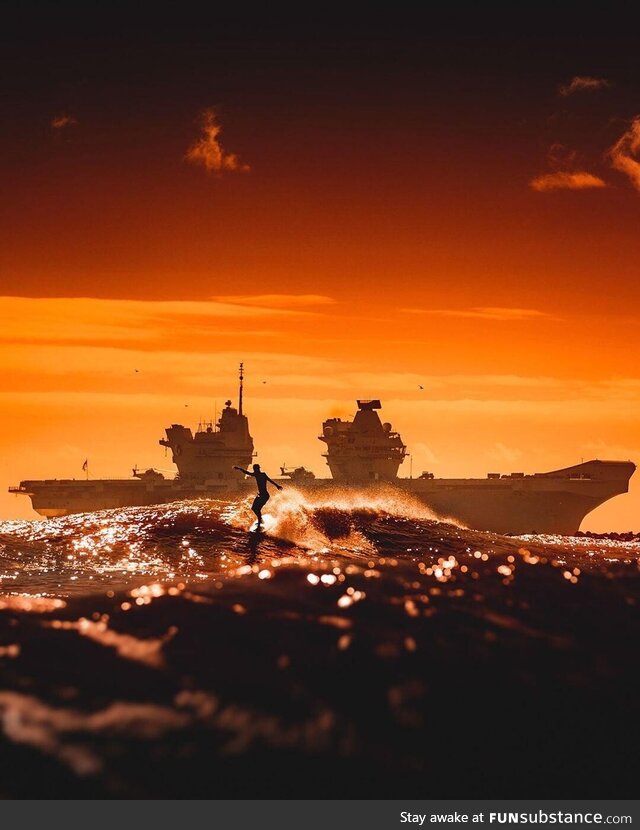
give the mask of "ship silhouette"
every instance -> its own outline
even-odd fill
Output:
[[[331,487],[368,487],[393,486],[418,498],[441,517],[451,518],[475,529],[514,534],[540,533],[569,535],[575,533],[586,515],[608,499],[626,492],[636,465],[630,461],[592,460],[561,469],[527,475],[518,471],[508,474],[488,473],[486,478],[438,478],[429,472],[404,479],[397,474],[408,453],[399,433],[380,419],[381,400],[358,400],[354,420],[325,419],[319,439],[326,445],[325,456],[332,478],[317,478],[303,467],[280,469],[284,480],[303,490]],[[178,475],[169,479],[156,470],[134,471],[131,479],[78,480],[74,479],[25,480],[8,491],[29,496],[35,511],[48,518],[107,509],[158,504],[187,499],[244,497],[254,488],[234,466],[249,467],[255,453],[247,416],[243,412],[243,364],[240,364],[238,408],[228,399],[217,422],[201,423],[195,432],[181,424],[171,424],[159,444],[170,449]]]

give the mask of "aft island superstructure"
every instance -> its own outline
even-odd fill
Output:
[[[575,534],[585,516],[608,499],[628,491],[629,481],[635,470],[634,462],[594,460],[545,473],[488,474],[486,478],[438,478],[428,471],[416,478],[399,478],[397,472],[409,453],[399,433],[379,418],[380,400],[357,400],[358,409],[352,421],[333,417],[324,421],[319,439],[326,445],[325,457],[332,478],[317,478],[303,467],[280,470],[291,486],[311,491],[321,488],[373,488],[391,485],[420,499],[439,517],[453,519],[469,527],[501,533]],[[9,491],[30,496],[35,511],[49,517],[113,508],[166,503],[183,499],[243,497],[252,487],[234,467],[248,468],[255,454],[247,416],[243,412],[243,367],[241,363],[238,408],[228,399],[217,423],[201,424],[196,432],[181,424],[170,425],[159,443],[170,450],[178,472],[175,478],[166,478],[152,468],[127,480],[25,480]]]
[[[629,461],[611,461],[593,460],[558,470],[527,475],[519,472],[507,474],[488,473],[486,478],[438,478],[428,471],[415,478],[397,478],[397,472],[408,453],[400,435],[387,423],[382,423],[376,411],[381,409],[380,400],[359,400],[353,421],[331,419],[324,422],[320,440],[327,444],[326,459],[334,481],[354,485],[369,485],[379,482],[388,482],[416,496],[439,516],[452,518],[470,527],[502,533],[532,533],[571,534],[577,531],[583,518],[596,507],[614,496],[628,491],[629,481],[635,470],[635,464]]]
[[[376,411],[382,408],[379,400],[357,401],[358,409],[352,421],[344,421],[339,418],[332,418],[324,421],[322,433],[318,438],[327,445],[327,451],[324,455],[334,481],[351,483],[396,482],[399,467],[407,456],[407,449],[398,433],[394,432],[390,423],[382,423]]]

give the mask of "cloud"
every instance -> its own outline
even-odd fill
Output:
[[[608,155],[612,165],[615,169],[627,175],[636,189],[640,191],[640,116],[636,116],[632,121],[629,127],[609,150]]]
[[[175,301],[86,298],[37,298],[0,296],[0,340],[18,342],[71,342],[90,341],[117,342],[128,341],[141,343],[183,336],[192,340],[200,334],[211,337],[213,330],[221,336],[237,330],[241,323],[254,327],[258,325],[262,327],[273,319],[305,322],[319,313],[296,308],[281,308],[210,301]],[[259,335],[263,337],[269,332],[259,331]]]
[[[50,122],[50,126],[54,129],[58,130],[63,129],[70,126],[76,125],[78,122],[76,118],[67,114],[60,114],[52,118]]]
[[[411,455],[414,460],[415,467],[418,468],[418,465],[426,463],[433,465],[437,464],[441,461],[433,450],[432,447],[424,443],[413,443],[411,447]]]
[[[211,298],[222,303],[235,305],[250,306],[275,309],[282,308],[296,308],[308,306],[328,305],[336,302],[333,298],[324,295],[306,294],[297,295],[283,294],[266,294],[264,295],[221,295]]]
[[[576,150],[568,147],[560,142],[554,142],[549,148],[547,152],[547,160],[551,168],[555,171],[569,171],[576,166],[578,155]]]
[[[155,348],[147,348],[145,343],[91,342],[80,340],[0,343],[0,369],[3,379],[3,388],[18,391],[82,390],[87,391],[112,390],[138,394],[144,391],[172,395],[188,395],[190,403],[218,388],[226,388],[229,377],[234,379],[238,360],[243,359],[247,368],[247,386],[269,397],[280,398],[292,389],[301,398],[328,394],[345,400],[382,396],[384,400],[395,397],[431,406],[433,400],[471,399],[475,400],[570,397],[577,394],[594,399],[624,399],[640,402],[640,386],[627,388],[624,383],[586,384],[580,381],[542,376],[488,375],[429,375],[398,371],[371,371],[338,358],[291,353],[292,349],[261,351],[256,338],[244,336],[241,348],[222,342],[182,342],[179,349],[158,341]],[[343,410],[329,413],[336,417],[352,416],[349,405]]]
[[[524,454],[522,449],[510,447],[501,442],[496,442],[491,449],[488,450],[486,454],[489,459],[496,461],[500,463],[504,462],[510,464],[517,462]]]
[[[405,308],[400,310],[409,313],[447,317],[464,318],[471,318],[506,322],[545,318],[550,319],[558,319],[545,312],[534,309],[495,307],[475,307],[468,309],[437,309]]]
[[[640,460],[640,447],[623,444],[606,442],[601,439],[597,439],[599,440],[586,442],[581,446],[587,456],[601,459]]]
[[[529,187],[538,192],[546,192],[558,190],[576,190],[601,189],[608,186],[604,179],[584,169],[585,163],[583,156],[578,150],[559,141],[555,141],[549,147],[546,154],[546,160],[548,172],[536,176],[529,181]],[[586,76],[575,76],[570,83],[560,88],[560,94],[567,96],[577,91],[597,89],[610,84],[604,79],[599,79]]]
[[[603,188],[607,186],[605,181],[596,175],[584,171],[568,172],[560,171],[541,175],[531,180],[529,184],[532,189],[539,192],[543,192],[563,189],[576,190],[580,190],[596,188]]]
[[[250,166],[241,162],[236,154],[226,152],[221,145],[219,138],[222,129],[218,122],[217,114],[214,109],[208,108],[201,115],[201,127],[203,135],[188,148],[185,158],[192,163],[202,165],[209,172],[220,174],[227,172],[246,172],[250,171]]]
[[[571,95],[576,92],[595,91],[610,87],[610,82],[603,78],[596,78],[589,76],[574,76],[568,84],[562,85],[558,88],[558,92],[561,96],[566,97]]]

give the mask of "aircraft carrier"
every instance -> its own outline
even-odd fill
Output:
[[[426,471],[417,477],[401,478],[397,474],[408,453],[399,433],[377,415],[382,406],[379,400],[359,400],[353,420],[325,419],[319,439],[326,445],[325,457],[332,476],[321,480],[302,467],[291,470],[281,467],[282,479],[303,490],[340,486],[361,488],[391,485],[418,498],[440,517],[454,519],[469,527],[506,534],[575,534],[587,513],[614,496],[626,493],[636,465],[630,461],[592,460],[558,470],[529,474],[514,472],[508,474],[488,473],[486,478],[438,478]],[[159,444],[170,449],[178,474],[172,479],[151,468],[141,473],[135,469],[132,479],[79,479],[25,480],[9,492],[30,496],[33,508],[40,515],[51,517],[123,507],[166,503],[184,499],[241,497],[254,490],[253,480],[247,481],[233,466],[248,467],[254,456],[254,445],[243,409],[243,367],[241,363],[238,408],[228,399],[217,423],[201,423],[196,432],[178,423],[169,426]]]

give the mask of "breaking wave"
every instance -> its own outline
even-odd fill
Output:
[[[12,797],[245,797],[248,785],[254,797],[392,797],[423,791],[426,781],[438,794],[452,794],[454,768],[470,797],[527,796],[528,783],[544,769],[553,794],[586,792],[595,776],[610,793],[629,794],[636,785],[634,764],[615,763],[621,731],[636,745],[629,702],[638,698],[635,652],[627,646],[639,632],[640,539],[541,537],[508,538],[471,530],[437,518],[423,504],[395,491],[325,490],[308,495],[289,487],[266,505],[272,520],[269,533],[249,533],[251,500],[182,502],[152,507],[134,507],[42,521],[0,523],[0,666],[3,670],[0,716],[3,794]],[[549,756],[550,735],[557,750]]]
[[[131,507],[41,521],[0,522],[0,578],[5,588],[27,586],[32,590],[48,593],[83,593],[99,590],[106,584],[122,588],[148,578],[205,580],[243,564],[248,558],[284,554],[370,556],[380,548],[411,548],[412,538],[432,536],[442,525],[431,511],[414,498],[390,489],[372,493],[332,488],[312,496],[290,487],[272,498],[265,510],[272,520],[268,534],[246,535],[255,517],[251,511],[251,496],[239,501],[216,500],[187,501],[149,507]],[[447,533],[455,532],[455,527],[447,525]]]
[[[0,591],[9,592],[27,590],[33,594],[62,596],[103,591],[106,586],[119,591],[152,579],[204,582],[271,557],[328,558],[335,556],[359,560],[382,555],[407,560],[423,559],[428,562],[478,549],[486,555],[517,550],[522,542],[493,534],[471,530],[439,518],[418,500],[391,488],[375,492],[333,488],[310,495],[291,487],[275,495],[264,508],[271,522],[267,533],[246,533],[252,524],[251,497],[240,500],[199,500],[147,507],[131,507],[41,521],[0,522]],[[623,542],[604,539],[522,536],[529,546],[558,549],[570,560],[617,560],[637,556],[640,541]]]

